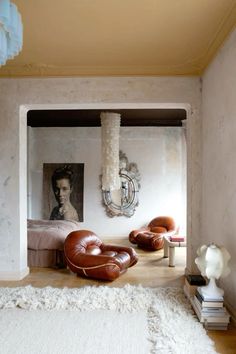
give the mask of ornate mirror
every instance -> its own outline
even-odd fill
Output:
[[[140,182],[140,175],[136,163],[128,163],[128,160],[125,154],[120,150],[119,155],[120,166],[119,164],[120,190],[109,191],[103,190],[102,193],[107,215],[111,217],[118,216],[125,216],[130,217],[134,214],[136,206],[138,205],[138,194],[140,187],[139,180]]]

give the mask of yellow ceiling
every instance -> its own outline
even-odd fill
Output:
[[[236,23],[236,0],[29,0],[12,0],[17,6],[22,16],[24,28],[24,41],[22,53],[0,68],[0,76],[5,77],[34,76],[100,76],[181,75],[200,75],[205,68]]]

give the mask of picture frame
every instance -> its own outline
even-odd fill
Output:
[[[63,163],[43,163],[43,219],[50,219],[64,220],[68,219],[83,222],[84,220],[83,202],[84,198],[84,163],[70,163],[67,162]],[[67,196],[59,196],[60,193],[57,179],[64,183],[63,189],[68,185],[67,192]],[[68,207],[64,201],[67,197],[67,203],[73,211],[72,213],[68,213]],[[69,183],[69,178],[66,177],[69,176],[71,181]],[[62,209],[67,209],[66,212]]]

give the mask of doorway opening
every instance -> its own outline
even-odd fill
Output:
[[[64,132],[65,138],[65,127],[74,130],[77,126],[87,130],[87,137],[92,144],[96,139],[96,134],[89,135],[92,128],[99,130],[100,122],[99,115],[102,110],[109,110],[121,113],[122,118],[121,123],[121,129],[129,129],[125,137],[129,135],[131,131],[137,127],[149,130],[149,132],[157,127],[179,129],[185,132],[185,122],[187,118],[189,107],[186,105],[181,105],[139,104],[118,104],[114,105],[102,104],[90,104],[86,105],[77,105],[75,108],[70,105],[64,105],[60,107],[42,105],[35,107],[34,106],[28,107],[26,117],[27,125],[33,129],[38,128],[42,131],[46,128],[57,133],[58,129]],[[40,214],[32,214],[29,210],[30,208],[32,212],[32,190],[28,192],[28,217],[36,217]],[[185,181],[182,185],[183,193],[185,188],[185,207],[184,223],[183,227],[186,233],[186,197],[187,191],[186,174],[184,175]],[[34,176],[36,184],[42,184],[42,171],[37,170]],[[36,194],[42,205],[42,195],[39,188]],[[182,157],[185,155],[185,166],[187,169],[186,162],[186,151],[183,146]],[[91,198],[85,196],[85,205],[91,202]],[[32,171],[28,171],[28,180],[30,180]],[[30,138],[28,133],[28,153],[29,151],[29,140]],[[124,229],[127,224],[127,220],[124,220]],[[86,226],[86,212],[85,215],[85,223],[81,226]],[[102,227],[102,223],[98,223],[98,228]],[[67,157],[71,153],[67,151]],[[93,173],[90,169],[89,173]],[[99,187],[97,182],[97,187]],[[38,212],[40,211],[38,207]]]

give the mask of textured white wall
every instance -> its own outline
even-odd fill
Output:
[[[236,208],[236,126],[236,98],[235,94],[236,90],[236,31],[234,31],[206,72],[203,78],[203,103],[202,107],[203,113],[203,143],[202,202],[202,230],[200,235],[199,244],[207,244],[213,242],[220,245],[224,245],[230,253],[232,258],[230,262],[231,274],[226,278],[221,280],[227,301],[231,305],[236,315],[235,299],[236,295],[236,220],[235,214]]]
[[[182,232],[186,232],[186,140],[182,127],[120,127],[120,149],[126,154],[129,161],[137,163],[141,178],[141,188],[139,194],[139,204],[134,215],[130,218],[123,216],[111,218],[106,215],[105,209],[102,205],[102,199],[99,176],[101,175],[101,128],[72,128],[30,128],[31,134],[30,139],[29,162],[28,166],[30,179],[29,207],[28,211],[31,218],[42,218],[43,203],[42,192],[43,170],[43,163],[63,162],[72,163],[84,163],[84,220],[81,224],[81,228],[92,230],[102,237],[127,236],[132,229],[145,225],[154,217],[161,215],[172,215],[181,226]]]
[[[120,108],[124,105],[134,105],[129,108],[137,108],[141,105],[158,105],[165,108],[180,106],[189,108],[187,128],[188,194],[188,218],[187,222],[189,243],[187,253],[187,265],[191,268],[198,243],[200,218],[201,184],[201,122],[199,113],[201,108],[200,78],[183,77],[175,78],[171,77],[139,78],[126,78],[76,78],[22,79],[0,79],[0,159],[1,163],[0,188],[0,279],[20,278],[27,273],[27,234],[26,225],[27,209],[26,186],[27,181],[26,164],[26,114],[28,109],[46,107],[66,108],[68,104],[76,108],[83,106],[86,107],[93,104],[93,108],[113,108],[117,104]],[[133,160],[132,155],[129,160]]]

